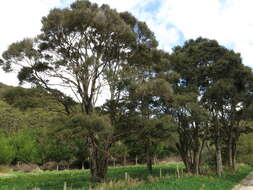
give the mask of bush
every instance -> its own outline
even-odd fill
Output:
[[[10,164],[13,160],[15,157],[15,151],[13,147],[10,143],[10,142],[9,138],[4,137],[0,137],[0,164]]]
[[[23,163],[40,163],[41,161],[41,159],[38,151],[37,144],[36,140],[31,130],[27,129],[25,130],[20,130],[16,135],[12,137],[11,142],[13,146],[16,151],[16,156],[15,154],[16,161],[19,161]]]
[[[253,134],[248,134],[246,135],[242,135],[240,139],[239,146],[238,150],[239,150],[238,157],[240,162],[251,165],[252,167],[253,165],[253,144],[252,137],[253,139]]]

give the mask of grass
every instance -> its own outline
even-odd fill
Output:
[[[145,166],[131,166],[111,168],[109,169],[107,177],[107,182],[96,187],[91,187],[94,189],[113,189],[136,190],[134,189],[143,190],[149,190],[153,189],[162,190],[209,190],[229,190],[247,175],[253,168],[246,166],[241,167],[239,171],[234,175],[226,173],[221,179],[214,176],[186,176],[179,178],[175,177],[176,171],[176,164],[169,164],[171,165],[156,166],[151,177],[149,174]],[[68,188],[73,190],[82,189],[88,190],[92,185],[90,181],[90,175],[88,170],[78,171],[77,169],[72,171],[62,171],[58,172],[54,171],[50,172],[24,173],[13,172],[11,176],[0,176],[0,190],[30,190],[35,187],[38,187],[42,190],[63,190],[63,186],[64,182],[67,182]],[[124,180],[126,174],[130,176],[128,181]],[[162,175],[167,177],[160,178],[160,169],[162,169]]]
[[[137,190],[135,189],[142,190],[230,190],[244,178],[250,173],[253,169],[252,167],[244,166],[239,169],[239,170],[236,174],[232,174],[228,172],[223,176],[219,178],[213,175],[209,176],[191,176],[179,178],[172,178],[159,180],[158,182],[154,183],[145,184],[140,186],[136,188],[128,188],[125,190]]]

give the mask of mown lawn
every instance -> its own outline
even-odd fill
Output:
[[[149,179],[150,175],[147,171],[146,166],[130,166],[124,167],[110,168],[108,172],[107,179],[108,181],[112,180],[115,181],[124,179],[126,171],[131,178],[137,178],[145,181],[144,183],[137,187],[127,188],[123,189],[132,190],[138,189],[141,190],[149,190],[153,189],[162,190],[198,190],[202,188],[202,190],[229,190],[249,173],[253,168],[245,166],[240,168],[239,172],[234,175],[230,174],[227,174],[221,178],[218,178],[214,176],[200,176],[196,177],[192,176],[187,176],[180,178],[175,178],[176,168],[176,164],[169,164],[171,165],[157,166],[155,167],[152,176],[160,176],[160,168],[162,168],[162,175],[171,176],[157,181],[158,177],[157,179],[151,183]],[[0,190],[30,190],[35,187],[38,187],[42,190],[63,190],[63,186],[64,182],[67,182],[69,189],[87,189],[91,185],[89,172],[88,170],[80,171],[75,170],[73,171],[46,172],[32,173],[13,173],[12,172],[13,176],[7,177],[0,177]]]

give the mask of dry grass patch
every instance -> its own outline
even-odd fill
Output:
[[[127,180],[125,180],[111,181],[102,183],[98,185],[94,188],[91,188],[90,186],[89,190],[116,190],[126,188],[133,187],[137,187],[145,183],[143,180],[135,179],[134,179],[130,177],[129,176]]]

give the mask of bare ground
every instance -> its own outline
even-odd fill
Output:
[[[234,188],[232,189],[235,190],[253,190],[253,172],[251,173],[243,180],[242,181],[241,183]]]

